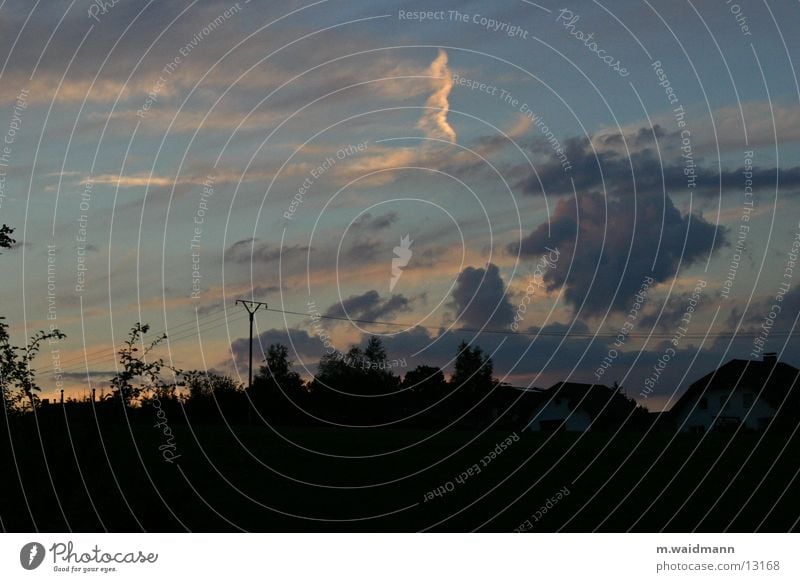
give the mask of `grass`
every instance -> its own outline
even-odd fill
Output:
[[[511,531],[529,518],[532,531],[725,531],[787,531],[800,516],[796,474],[800,466],[798,440],[782,435],[765,436],[753,433],[732,437],[715,433],[706,436],[657,434],[612,436],[603,434],[526,434],[486,463],[485,458],[509,433],[452,431],[439,435],[417,430],[351,430],[327,428],[287,428],[276,431],[256,426],[174,426],[175,463],[165,462],[160,449],[168,442],[161,431],[146,425],[104,427],[100,433],[92,424],[37,432],[32,426],[12,430],[16,461],[7,442],[0,443],[3,470],[0,511],[3,527],[10,531],[140,531],[473,531]],[[531,517],[565,485],[571,493],[554,504],[537,522]],[[477,464],[481,470],[456,481],[456,477]],[[442,496],[427,493],[444,486]]]

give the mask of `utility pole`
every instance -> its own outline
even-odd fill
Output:
[[[253,348],[253,333],[254,317],[259,308],[263,306],[266,310],[267,306],[267,303],[256,301],[238,299],[235,304],[242,304],[245,308],[249,315],[249,377],[248,388],[252,389],[252,362],[253,358],[252,354]]]

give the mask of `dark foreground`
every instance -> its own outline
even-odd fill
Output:
[[[245,424],[236,426],[177,425],[169,442],[163,431],[145,423],[69,423],[49,421],[37,429],[31,418],[11,426],[0,425],[0,519],[4,531],[439,531],[684,531],[785,531],[796,529],[800,511],[800,439],[784,435],[721,435],[623,434],[522,434],[515,442],[506,431],[485,432],[451,431],[438,435],[420,430],[285,428],[280,435],[268,428]]]

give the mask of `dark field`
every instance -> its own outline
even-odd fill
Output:
[[[798,438],[775,434],[706,435],[638,434],[524,434],[491,459],[486,457],[510,432],[451,431],[438,435],[420,430],[355,430],[324,428],[281,428],[281,437],[269,428],[255,426],[175,425],[173,463],[165,461],[161,451],[166,441],[161,431],[143,423],[102,426],[88,422],[66,427],[55,418],[37,428],[28,418],[24,423],[2,428],[0,516],[5,531],[419,531],[512,531],[527,520],[529,531],[786,531],[795,528],[800,512],[798,473],[800,462]],[[536,513],[566,487],[569,493],[551,501],[546,513]],[[481,472],[467,473],[476,463]],[[442,486],[441,495],[428,493]]]

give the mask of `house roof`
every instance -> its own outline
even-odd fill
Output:
[[[546,397],[555,399],[559,398],[568,400],[568,407],[572,410],[578,408],[588,413],[593,420],[602,415],[605,420],[613,418],[620,419],[627,417],[636,406],[635,402],[625,397],[615,389],[602,385],[571,382],[558,382],[545,391]]]
[[[519,414],[527,414],[532,412],[538,405],[546,391],[537,388],[523,388],[511,386],[501,386],[492,393],[490,399],[490,403],[496,407],[505,408],[512,408]]]
[[[714,390],[731,391],[753,390],[757,393],[763,388],[761,395],[773,408],[779,408],[787,393],[791,392],[787,401],[797,401],[800,396],[800,370],[783,362],[733,359],[714,371],[704,376],[692,384],[673,407],[671,412],[677,412],[690,405],[706,391]]]

